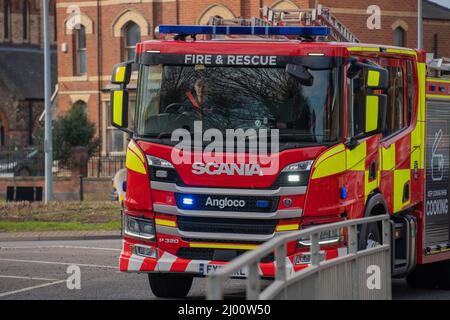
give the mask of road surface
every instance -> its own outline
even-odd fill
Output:
[[[121,240],[82,240],[78,241],[40,241],[0,242],[0,299],[47,299],[157,299],[150,291],[146,274],[126,274],[118,272],[118,260],[121,244]],[[450,299],[450,291],[438,290],[416,290],[408,288],[404,280],[394,280],[393,287],[393,299]],[[225,286],[225,297],[230,298],[243,298],[245,294],[245,285],[243,281],[237,280],[229,280]],[[70,265],[76,265],[80,267],[81,273],[81,288],[69,290],[67,286],[66,279],[71,275],[66,272]],[[189,295],[188,299],[204,299],[206,279],[196,278]]]

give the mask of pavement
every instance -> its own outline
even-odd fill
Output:
[[[104,299],[157,299],[152,293],[149,287],[146,274],[132,274],[120,273],[118,269],[118,263],[121,247],[121,239],[89,239],[91,240],[9,241],[0,241],[0,299],[25,300],[29,299],[44,300]],[[450,299],[450,291],[440,290],[419,290],[409,288],[404,280],[393,280],[393,298],[398,300],[409,299],[429,299],[433,300]],[[229,299],[243,299],[245,295],[245,282],[241,280],[229,280],[225,285],[225,297]],[[196,278],[187,299],[205,299],[206,280],[202,278]],[[76,283],[68,280],[73,279],[74,268],[80,270],[80,289],[74,288],[68,284]]]

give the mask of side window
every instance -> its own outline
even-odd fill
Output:
[[[361,111],[364,105],[365,93],[365,89],[364,85],[365,81],[364,77],[364,73],[365,72],[361,71],[352,79],[347,78],[348,88],[348,130],[347,137],[357,136],[364,133],[364,128],[365,120],[364,115]]]
[[[391,67],[387,67],[389,74],[389,86],[387,92],[387,110],[386,127],[384,131],[384,136],[389,136],[401,130],[406,126],[405,107],[405,103],[404,99],[405,95],[404,81],[404,77],[402,67]]]
[[[412,61],[407,61],[407,65],[406,63],[407,69],[406,73],[407,79],[407,93],[408,91],[407,98],[407,123],[408,127],[411,124],[412,116],[416,99],[415,82],[414,70]]]

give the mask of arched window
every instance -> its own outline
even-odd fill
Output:
[[[83,100],[78,100],[71,106],[74,108],[78,108],[82,109],[85,114],[87,111],[87,106],[86,102],[82,101]]]
[[[123,33],[124,37],[124,41],[123,56],[124,60],[133,60],[135,57],[135,50],[136,44],[140,42],[141,40],[141,33],[140,28],[137,24],[133,22],[128,22],[124,27]]]
[[[9,0],[3,0],[3,22],[4,38],[7,39],[10,37],[10,4]]]
[[[395,27],[393,34],[393,44],[396,46],[404,47],[405,45],[406,35],[406,31],[400,26],[396,28]]]
[[[29,2],[28,0],[24,0],[23,2],[22,15],[22,22],[23,34],[23,38],[24,40],[28,40],[29,36]]]
[[[74,47],[75,53],[74,51],[75,57],[75,74],[79,75],[83,75],[87,73],[86,58],[87,51],[86,48],[86,31],[85,26],[81,25],[74,30]]]

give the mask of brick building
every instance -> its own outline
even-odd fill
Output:
[[[260,16],[260,8],[265,5],[278,9],[314,8],[318,1],[310,0],[168,0],[161,1],[151,0],[86,0],[82,2],[71,0],[57,0],[58,50],[58,81],[59,85],[58,104],[58,112],[65,112],[75,104],[81,104],[86,106],[88,117],[98,125],[98,133],[102,138],[102,155],[122,153],[125,145],[125,135],[109,126],[109,84],[111,71],[115,63],[133,58],[133,49],[137,41],[153,39],[155,27],[160,24],[205,24],[211,16],[217,15],[227,18]],[[388,1],[358,0],[323,0],[319,2],[330,9],[332,13],[356,34],[362,42],[399,45],[409,47],[417,47],[417,0]],[[427,50],[436,54],[450,56],[450,10],[424,0],[425,18],[424,23],[425,35],[424,44]],[[381,10],[381,30],[367,30],[367,20],[372,13],[367,9],[375,3]],[[129,98],[135,99],[132,91]],[[80,9],[72,7],[78,3]]]
[[[44,107],[44,91],[43,84],[44,80],[42,27],[41,6],[42,0],[0,0],[0,151],[7,149],[18,149],[35,144],[33,136],[39,126],[39,119]],[[55,1],[51,1],[50,5],[51,23],[51,35],[52,43],[56,48],[56,21],[55,17],[56,5]],[[54,83],[56,83],[56,52],[53,52],[52,62]]]

